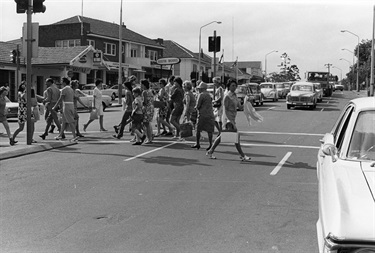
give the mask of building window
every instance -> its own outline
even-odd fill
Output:
[[[104,54],[108,55],[112,55],[115,56],[116,54],[116,45],[111,43],[104,43],[105,45],[105,49]]]
[[[137,57],[137,49],[132,48],[131,51],[131,57],[135,57],[133,58]]]
[[[95,41],[93,40],[89,40],[91,39],[87,40],[87,44],[93,46],[95,49]]]
[[[80,46],[81,44],[81,43],[80,39],[76,39],[74,40],[59,40],[55,41],[55,47],[73,47]]]
[[[153,61],[156,61],[158,59],[157,55],[158,57],[158,53],[157,51],[149,50],[148,51],[148,55],[145,57],[148,58]]]

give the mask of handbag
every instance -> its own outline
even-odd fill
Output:
[[[214,101],[213,103],[213,107],[216,108],[221,107],[222,103],[221,105],[221,100],[217,100],[219,101]]]
[[[90,120],[93,120],[98,119],[98,115],[97,108],[96,110],[95,108],[91,110],[90,115]]]
[[[191,123],[187,122],[187,123],[180,124],[180,135],[183,139],[185,137],[189,137],[193,136],[193,127]]]
[[[162,101],[154,100],[153,102],[154,108],[164,108],[166,105],[166,103]]]
[[[225,126],[225,130],[222,130],[222,131],[220,135],[221,139],[221,143],[239,143],[239,134],[235,129],[232,123],[228,122]]]

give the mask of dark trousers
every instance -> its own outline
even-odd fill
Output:
[[[52,110],[55,104],[49,104],[46,108],[47,112],[46,112],[48,115],[47,120],[47,124],[45,130],[44,135],[48,135],[48,131],[52,123],[52,122],[56,122],[55,123],[60,133],[61,125],[58,119],[57,112],[54,110]]]
[[[132,111],[125,111],[122,118],[120,125],[120,129],[119,130],[118,136],[121,137],[123,136],[124,129],[127,124],[131,122],[130,116],[131,116]]]

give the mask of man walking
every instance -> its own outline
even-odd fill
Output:
[[[47,124],[45,130],[45,131],[40,137],[44,140],[47,135],[48,137],[48,131],[53,121],[54,121],[56,126],[58,127],[58,131],[60,132],[61,128],[56,111],[52,109],[57,103],[60,97],[60,91],[54,82],[52,78],[47,78],[46,81],[47,90],[46,94],[47,96],[45,100],[44,101],[46,109],[46,113],[48,114],[47,120]]]

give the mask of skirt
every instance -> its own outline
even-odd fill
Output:
[[[214,118],[210,116],[210,117],[199,115],[198,114],[196,130],[200,132],[203,131],[205,131],[209,133],[213,133],[214,131],[215,123]]]

